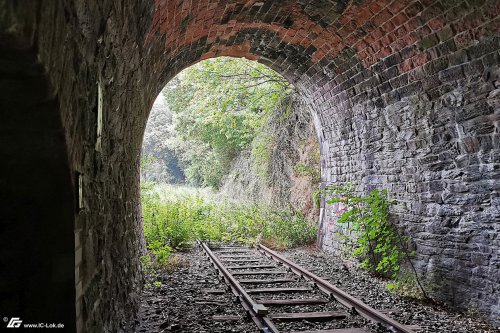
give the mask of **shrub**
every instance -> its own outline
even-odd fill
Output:
[[[274,210],[268,207],[247,204],[209,201],[198,195],[168,196],[163,201],[153,188],[145,186],[142,192],[142,200],[144,232],[148,248],[154,255],[159,263],[165,263],[172,250],[179,250],[191,246],[195,240],[237,242],[251,245],[259,241],[278,248],[285,248],[307,244],[315,241],[317,231],[301,213],[290,210]]]
[[[333,186],[327,187],[326,192],[334,196],[328,200],[328,203],[339,203],[343,205],[338,222],[350,235],[343,235],[344,245],[352,252],[353,256],[362,259],[362,267],[381,273],[386,274],[396,275],[400,268],[400,264],[406,256],[402,242],[406,243],[410,240],[401,238],[394,225],[390,223],[388,218],[389,208],[393,203],[387,196],[387,190],[380,190],[376,189],[366,196],[354,196],[354,186],[351,184],[343,186]]]

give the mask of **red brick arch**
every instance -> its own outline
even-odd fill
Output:
[[[381,106],[416,93],[425,93],[435,89],[447,80],[425,81],[429,77],[436,77],[441,71],[454,66],[457,51],[471,46],[495,34],[499,28],[498,18],[500,7],[495,1],[480,1],[470,4],[465,1],[445,1],[439,2],[426,0],[338,1],[336,5],[328,1],[214,1],[174,1],[156,0],[150,25],[144,39],[144,46],[153,50],[150,60],[158,75],[156,91],[183,69],[200,60],[220,56],[243,57],[261,62],[282,74],[308,96],[318,112],[330,109],[332,104],[351,107],[368,96]],[[457,71],[466,74],[475,68],[465,66]]]
[[[191,2],[167,1],[155,1],[154,14],[151,25],[145,39],[146,44],[156,39],[164,37],[165,51],[170,57],[175,58],[187,47],[204,45],[203,59],[219,55],[248,56],[255,59],[263,56],[256,54],[256,47],[250,43],[261,32],[268,34],[271,48],[279,52],[279,45],[292,45],[306,51],[312,62],[316,63],[322,59],[335,58],[347,47],[353,49],[357,57],[367,68],[382,59],[409,46],[418,46],[422,39],[429,38],[438,43],[465,32],[476,37],[493,34],[497,31],[498,25],[494,20],[499,14],[499,6],[492,1],[481,1],[474,5],[469,5],[464,1],[450,1],[446,2],[405,0],[399,1],[353,1],[348,1],[346,5],[332,5],[330,1],[312,1],[307,5],[302,5],[295,1],[195,1]],[[421,58],[408,59],[403,70],[407,71],[422,64]],[[241,32],[246,32],[245,36],[241,36]]]

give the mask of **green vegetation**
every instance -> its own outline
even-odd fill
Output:
[[[342,236],[344,247],[356,257],[362,259],[362,267],[382,273],[396,275],[400,268],[400,263],[406,256],[404,249],[410,239],[400,236],[394,225],[390,223],[388,218],[389,208],[394,202],[387,198],[387,190],[381,190],[376,189],[366,196],[355,196],[353,184],[348,184],[344,186],[333,186],[327,187],[326,192],[332,196],[327,202],[331,204],[340,203],[343,207],[339,210],[340,216],[337,222],[343,227],[339,230],[344,230]]]
[[[145,138],[141,171],[143,180],[153,179],[157,182],[142,182],[142,202],[144,231],[148,249],[153,259],[144,259],[143,266],[160,265],[171,265],[174,252],[191,247],[196,239],[211,241],[225,241],[252,244],[259,242],[275,248],[286,248],[311,243],[316,239],[316,228],[298,211],[291,209],[277,209],[255,204],[231,202],[225,199],[218,200],[215,191],[220,188],[224,176],[230,172],[232,161],[244,151],[251,159],[259,176],[271,183],[274,177],[283,177],[282,168],[275,172],[271,169],[277,154],[284,161],[288,161],[286,154],[294,138],[299,142],[306,139],[288,130],[306,126],[308,118],[307,109],[299,110],[292,109],[291,86],[285,79],[267,67],[251,61],[224,57],[204,61],[190,67],[182,72],[167,85],[163,91],[165,102],[159,109],[161,113],[152,113]],[[194,187],[168,186],[166,182],[184,182]],[[175,166],[182,171],[182,177],[176,176]]]
[[[293,171],[297,174],[310,177],[311,181],[314,183],[319,183],[320,181],[320,174],[316,167],[316,165],[312,166],[303,162],[299,162],[293,166]]]
[[[399,233],[395,225],[390,222],[389,215],[389,208],[396,202],[388,199],[388,193],[386,189],[381,190],[375,189],[366,196],[358,196],[354,195],[355,187],[352,183],[338,186],[329,186],[322,192],[330,198],[326,201],[331,204],[339,204],[337,211],[340,215],[337,222],[341,227],[339,232],[344,250],[362,261],[361,267],[390,277],[394,280],[386,285],[388,289],[395,289],[405,294],[415,296],[417,288],[420,289],[420,295],[427,299],[426,293],[419,280],[415,269],[410,259],[415,254],[408,251],[409,237],[403,236]],[[412,269],[413,273],[400,270],[404,259],[408,262]]]
[[[264,179],[268,179],[269,175],[268,171],[270,162],[272,155],[272,147],[275,145],[273,136],[266,132],[262,132],[253,141],[251,149],[252,157],[255,163],[258,175]]]
[[[323,192],[321,189],[318,189],[313,192],[313,201],[314,205],[316,208],[320,208],[321,204],[321,200]]]
[[[186,192],[167,195],[163,194],[163,200],[153,184],[145,182],[142,187],[142,200],[144,231],[148,249],[154,256],[158,263],[162,265],[167,264],[173,250],[180,250],[191,247],[195,239],[211,241],[224,241],[251,244],[259,242],[275,248],[286,248],[310,243],[315,240],[317,230],[298,212],[287,210],[275,210],[265,207],[248,204],[232,203],[225,201],[219,202]],[[174,192],[176,187],[170,187]]]
[[[201,62],[184,70],[166,86],[163,92],[173,117],[174,128],[167,141],[168,151],[173,151],[180,163],[189,184],[197,186],[209,186],[216,189],[221,185],[222,178],[227,172],[233,159],[244,149],[252,149],[261,161],[268,156],[269,139],[263,130],[271,114],[280,107],[291,91],[291,86],[283,77],[263,65],[247,60],[222,57]]]

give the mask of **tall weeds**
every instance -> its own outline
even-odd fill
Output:
[[[315,241],[317,231],[315,226],[312,226],[300,212],[289,210],[276,210],[269,207],[224,201],[216,201],[208,199],[196,194],[192,195],[185,193],[176,197],[172,195],[160,197],[153,185],[144,184],[142,188],[142,201],[144,232],[148,248],[160,264],[167,261],[172,250],[179,250],[190,247],[195,240],[238,242],[250,245],[259,242],[275,248],[287,248],[307,244]]]

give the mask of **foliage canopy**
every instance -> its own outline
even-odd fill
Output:
[[[255,141],[259,141],[259,133],[271,113],[280,106],[284,99],[291,91],[291,85],[282,77],[272,70],[256,62],[240,59],[221,57],[201,62],[184,70],[166,86],[163,92],[172,113],[176,137],[170,139],[170,146],[180,157],[188,182],[194,185],[207,185],[215,188],[219,187],[222,177],[229,168],[231,162],[243,149],[247,148]]]

